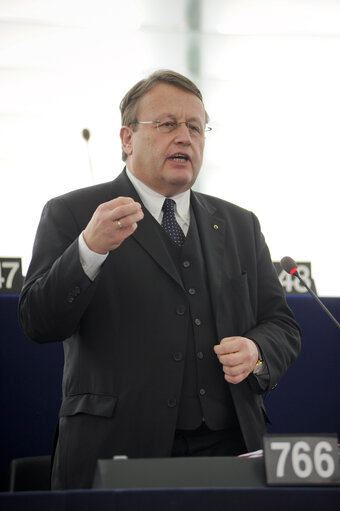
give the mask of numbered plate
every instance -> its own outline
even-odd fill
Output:
[[[19,294],[21,290],[23,284],[22,267],[21,258],[0,258],[0,294]]]
[[[289,274],[281,268],[280,262],[273,262],[275,267],[281,284],[287,294],[304,294],[308,293],[307,289],[303,285],[296,277]],[[311,262],[298,262],[297,265],[299,273],[302,278],[306,283],[310,289],[312,289],[316,293],[315,283],[312,277]]]
[[[333,485],[340,485],[339,458],[337,440],[337,435],[323,435],[264,435],[264,452],[267,482],[268,485],[282,486]]]

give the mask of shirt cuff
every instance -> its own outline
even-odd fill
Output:
[[[79,255],[81,264],[83,269],[85,273],[92,282],[100,271],[102,265],[108,256],[108,252],[105,254],[99,254],[91,250],[87,245],[83,237],[83,231],[78,238]]]

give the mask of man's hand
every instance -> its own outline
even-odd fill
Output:
[[[128,237],[137,229],[137,222],[143,219],[144,215],[141,205],[128,197],[119,197],[98,206],[86,228],[83,233],[84,239],[88,247],[93,251],[100,254],[104,254],[115,249]]]
[[[231,337],[223,338],[219,345],[214,346],[214,350],[223,368],[225,379],[230,383],[237,384],[244,380],[253,370],[258,359],[258,350],[256,344],[248,338],[236,336],[237,337]]]

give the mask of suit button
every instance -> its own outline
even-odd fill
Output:
[[[201,320],[199,318],[195,318],[194,323],[198,326],[202,325],[201,324]]]
[[[69,293],[67,297],[68,304],[74,302],[75,298],[79,295],[81,291],[79,287],[77,286],[75,286]]]
[[[190,262],[186,260],[187,261],[183,261],[183,264],[182,262],[184,268],[186,268],[190,267],[191,263]]]
[[[183,305],[179,305],[176,310],[177,314],[180,315],[184,315],[186,311],[186,307]]]
[[[203,388],[202,387],[199,391],[200,395],[203,396],[206,394],[206,390]]]
[[[193,288],[189,288],[189,290],[188,291],[190,295],[192,295],[196,294],[196,290]]]
[[[183,358],[183,354],[181,352],[177,352],[173,354],[173,359],[176,361],[181,361]]]
[[[203,352],[198,352],[197,354],[197,358],[201,360],[205,357],[204,356]]]
[[[167,403],[168,407],[172,408],[175,407],[176,407],[177,403],[177,402],[176,398],[170,398]]]

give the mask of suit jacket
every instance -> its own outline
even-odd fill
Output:
[[[141,200],[123,171],[114,181],[75,191],[49,201],[43,211],[35,240],[32,259],[19,302],[19,318],[23,329],[30,338],[41,343],[63,341],[65,357],[63,381],[63,398],[60,411],[59,433],[54,462],[52,485],[54,489],[87,487],[91,485],[96,460],[122,454],[132,457],[165,457],[171,454],[177,414],[176,400],[180,395],[184,363],[174,362],[172,354],[185,350],[183,335],[189,321],[187,295],[155,220],[147,211],[134,234],[108,256],[98,276],[92,283],[82,270],[78,250],[78,236],[87,224],[98,205],[119,196],[128,196]],[[194,209],[205,259],[218,338],[216,344],[225,336],[241,335],[253,339],[261,349],[270,375],[266,392],[274,388],[298,354],[300,347],[299,329],[287,304],[257,219],[252,213],[222,200],[191,191],[191,202]],[[250,376],[245,381],[230,387],[240,425],[248,450],[261,448],[266,419],[259,390]]]

